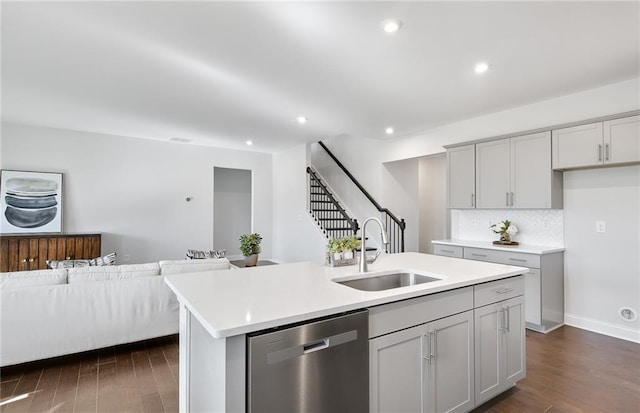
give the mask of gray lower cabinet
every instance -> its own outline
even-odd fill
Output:
[[[539,332],[548,333],[564,324],[564,253],[560,251],[551,253],[541,254],[524,253],[516,251],[502,251],[491,249],[434,243],[434,254],[439,255],[525,267],[529,270],[524,274],[525,282],[524,287],[526,328]]]
[[[512,386],[526,375],[524,320],[524,301],[522,296],[513,298],[474,309],[475,343],[475,399],[476,405],[482,404]]]
[[[471,410],[474,406],[473,343],[473,310],[461,313],[386,335],[370,340],[370,408],[372,412],[463,412]]]

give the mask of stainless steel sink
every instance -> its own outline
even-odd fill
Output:
[[[334,280],[334,282],[356,289],[364,291],[379,291],[414,285],[437,281],[441,280],[438,278],[432,277],[425,275],[409,272],[396,272],[382,275],[368,275],[358,278],[353,278],[345,280]]]

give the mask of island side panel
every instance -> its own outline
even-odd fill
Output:
[[[226,338],[217,339],[211,336],[197,319],[182,303],[180,309],[180,412],[245,412],[245,401],[246,341],[245,334]]]

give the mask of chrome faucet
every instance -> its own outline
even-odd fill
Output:
[[[384,245],[389,244],[388,236],[384,228],[382,222],[378,218],[374,217],[370,217],[365,219],[362,225],[361,238],[361,252],[359,262],[359,270],[361,274],[368,271],[367,267],[366,246],[366,226],[368,222],[372,220],[376,221],[379,225],[381,230],[382,241]],[[378,250],[374,259],[372,262],[375,261],[382,251]]]

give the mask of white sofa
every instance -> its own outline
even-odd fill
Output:
[[[214,270],[229,269],[230,264],[227,258],[215,259],[162,261],[156,263],[0,273],[0,366],[6,366],[179,333],[179,306],[174,294],[164,282],[164,275]]]

